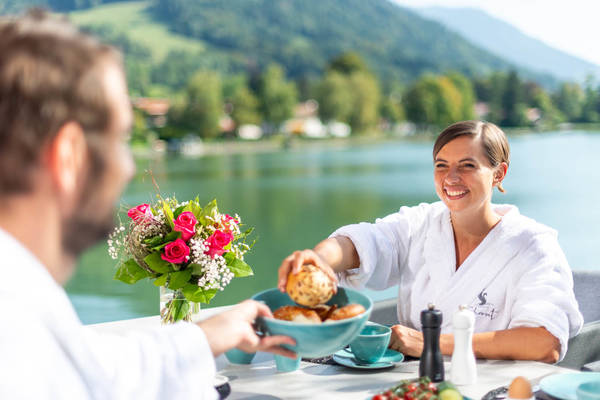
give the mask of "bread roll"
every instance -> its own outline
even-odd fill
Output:
[[[330,321],[341,320],[354,317],[365,312],[365,308],[359,304],[349,304],[345,306],[337,309],[331,314],[331,316],[327,319]]]
[[[324,321],[330,317],[330,316],[337,307],[336,305],[331,305],[331,306],[323,304],[321,304],[312,308],[319,316],[322,321]]]
[[[277,319],[295,322],[304,323],[321,323],[321,320],[318,314],[313,310],[307,309],[297,306],[283,306],[273,312],[273,316]]]
[[[326,303],[333,295],[333,284],[330,278],[320,269],[314,265],[304,264],[296,275],[290,272],[287,281],[286,290],[291,299],[298,304],[309,307],[315,307],[316,305]]]

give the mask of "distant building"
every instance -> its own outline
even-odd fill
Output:
[[[490,109],[488,104],[484,102],[477,102],[474,106],[474,111],[476,119],[481,120],[482,120],[486,119],[489,113]]]
[[[251,140],[255,140],[260,139],[263,135],[263,131],[261,127],[257,125],[251,124],[244,124],[239,127],[238,132],[238,136],[242,139]]]
[[[532,123],[536,123],[541,120],[542,115],[542,111],[538,108],[534,107],[532,108],[528,108],[526,111],[526,117],[528,121]]]
[[[149,122],[155,127],[161,127],[165,126],[167,119],[167,114],[169,110],[171,104],[168,99],[154,98],[138,98],[133,100],[133,106],[137,109],[144,111],[149,118]]]
[[[318,117],[318,105],[317,101],[310,99],[305,102],[299,103],[295,106],[293,117],[283,123],[283,131],[288,134],[301,135],[313,138],[324,138],[327,134],[327,130],[320,119]]]

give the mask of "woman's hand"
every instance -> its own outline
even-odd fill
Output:
[[[309,249],[300,251],[296,251],[289,256],[285,258],[278,270],[278,287],[281,292],[285,292],[286,290],[287,278],[290,272],[296,274],[300,271],[301,265],[308,264],[314,265],[323,271],[331,280],[333,284],[334,292],[337,292],[337,288],[338,280],[333,269],[313,250]]]
[[[215,356],[216,356],[235,347],[246,352],[252,353],[258,351],[269,352],[293,358],[297,358],[295,353],[280,346],[281,344],[295,345],[295,341],[291,338],[286,336],[269,336],[259,337],[255,332],[253,325],[254,321],[258,316],[267,317],[273,317],[270,309],[264,304],[251,300],[247,300],[238,304],[232,308],[224,312],[206,320],[197,323],[204,331],[212,351]]]
[[[401,325],[395,325],[390,328],[392,329],[389,348],[401,352],[406,355],[414,357],[420,357],[423,350],[423,336],[421,332]]]

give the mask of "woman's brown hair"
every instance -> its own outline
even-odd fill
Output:
[[[510,158],[510,148],[505,134],[499,127],[492,123],[488,122],[472,120],[457,122],[449,126],[441,132],[434,143],[433,152],[434,160],[438,153],[446,144],[455,139],[462,136],[481,137],[485,155],[492,167],[496,167],[504,161],[509,166]],[[505,191],[500,182],[498,189],[504,193]]]

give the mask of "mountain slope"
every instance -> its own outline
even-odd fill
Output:
[[[284,65],[291,76],[295,77],[319,74],[330,59],[347,50],[357,51],[380,77],[409,81],[426,72],[438,73],[450,70],[457,70],[471,76],[486,73],[495,70],[511,68],[511,64],[477,47],[438,23],[424,19],[412,11],[383,0],[291,0],[283,1],[261,0],[230,0],[226,1],[206,0],[153,0],[155,14],[175,31],[201,40],[214,48],[245,58],[248,65],[262,65],[274,61]],[[538,75],[538,81],[544,81],[545,77]]]
[[[171,32],[166,25],[156,22],[148,9],[148,2],[129,2],[108,4],[96,7],[92,9],[76,11],[69,13],[69,19],[80,26],[91,27],[110,27],[115,32],[126,35],[131,40],[148,48],[156,62],[162,61],[169,51],[180,51],[192,53],[197,53],[204,50],[204,46],[200,41]]]
[[[412,9],[425,17],[441,23],[460,34],[474,43],[495,54],[500,55],[509,61],[535,71],[552,74],[561,79],[582,81],[590,73],[600,77],[600,67],[584,60],[551,47],[540,41],[525,34],[513,26],[480,10],[469,8],[426,7]]]
[[[124,35],[135,45],[140,45],[150,53],[154,63],[163,61],[171,50],[175,50],[165,62],[186,63],[192,68],[213,68],[225,73],[258,70],[272,62],[282,64],[291,78],[307,78],[320,76],[329,61],[344,51],[355,51],[363,57],[369,66],[385,83],[394,80],[406,83],[425,73],[443,73],[453,69],[469,76],[484,75],[492,71],[515,68],[511,63],[478,47],[439,23],[425,19],[414,12],[385,0],[289,0],[283,1],[261,0],[153,0],[112,3],[116,0],[6,0],[5,6],[21,8],[32,3],[47,4],[62,8],[74,4],[93,7],[68,14],[76,23],[114,43],[115,36]],[[517,68],[522,77],[550,86],[557,82],[550,76]],[[136,54],[127,54],[131,60]]]

